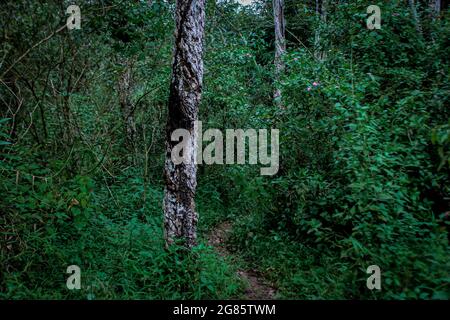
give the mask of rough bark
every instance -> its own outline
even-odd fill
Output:
[[[132,79],[132,65],[128,60],[123,60],[121,64],[124,67],[123,71],[120,75],[118,83],[119,99],[122,117],[124,125],[125,143],[128,150],[134,152],[135,139],[136,135],[136,125],[135,123],[133,106],[131,100],[132,86],[133,88]]]
[[[184,241],[185,245],[189,248],[196,244],[196,228],[198,217],[195,208],[196,172],[195,155],[197,150],[196,141],[196,133],[194,129],[194,122],[198,117],[198,108],[201,97],[203,77],[203,59],[202,61],[205,14],[205,0],[177,0],[176,9],[176,19],[175,42],[173,56],[172,75],[168,107],[168,119],[166,129],[166,155],[164,175],[165,179],[164,212],[165,240],[167,245],[172,244],[175,240],[180,239]],[[190,133],[189,148],[183,152],[187,152],[186,158],[190,159],[185,163],[175,164],[171,157],[172,149],[179,141],[171,141],[171,133],[177,129],[187,129]]]
[[[417,11],[416,5],[414,0],[408,0],[412,16],[413,17],[417,32],[421,35],[423,35],[422,26],[419,15]]]
[[[275,69],[275,81],[279,81],[281,75],[283,74],[285,67],[283,60],[283,56],[286,52],[285,29],[284,4],[284,0],[273,0],[274,25],[275,29],[275,57],[274,61]],[[274,93],[274,100],[276,104],[280,107],[282,107],[282,100],[281,102],[282,94],[281,89],[276,85]]]

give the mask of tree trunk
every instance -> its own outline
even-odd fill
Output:
[[[441,8],[441,0],[431,0],[429,3],[430,8],[432,11],[433,19],[434,19],[439,16]]]
[[[164,212],[164,221],[166,245],[172,244],[176,240],[180,238],[189,249],[196,244],[196,228],[198,217],[195,210],[196,170],[195,157],[197,150],[196,140],[198,136],[193,126],[198,117],[198,108],[201,97],[203,77],[203,47],[205,12],[205,0],[177,0],[176,7],[176,20],[175,41],[173,57],[172,75],[168,107],[168,119],[166,129],[166,155],[164,175],[165,179]],[[171,135],[175,129],[184,129],[190,132],[190,137],[187,143],[189,147],[183,150],[186,161],[176,165],[171,157],[172,149],[179,141],[171,141]]]
[[[275,81],[279,81],[280,77],[284,71],[285,67],[283,60],[283,56],[286,52],[285,29],[284,6],[284,0],[273,0],[274,23],[275,31],[275,57],[274,61],[275,69]],[[282,97],[281,89],[276,84],[274,94],[274,100],[277,106],[283,107],[281,99]]]
[[[417,32],[421,35],[423,35],[422,26],[420,20],[414,0],[408,0],[412,16],[413,17]]]
[[[135,152],[136,125],[135,123],[133,106],[131,102],[132,82],[132,65],[128,60],[123,60],[121,64],[124,68],[123,72],[120,75],[118,83],[119,95],[119,99],[122,116],[123,121],[125,130],[125,144],[128,151]]]
[[[320,34],[322,26],[326,23],[326,0],[316,0],[316,16],[319,17],[318,22],[317,28],[315,32],[315,46],[314,55],[316,59],[322,61],[326,59],[326,52],[323,47],[323,44],[321,44],[321,36]]]
[[[430,0],[428,4],[429,5],[430,13],[430,18],[432,23],[434,23],[439,16],[440,15],[441,7],[441,0]],[[434,32],[433,28],[435,28],[432,24],[429,31],[432,42],[434,45],[436,42],[436,36]]]

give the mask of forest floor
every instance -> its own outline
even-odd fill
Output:
[[[237,272],[238,276],[247,284],[247,288],[245,292],[245,299],[252,300],[270,300],[275,299],[276,291],[274,287],[260,274],[255,270],[247,270],[240,268]],[[214,228],[208,237],[208,244],[216,249],[219,255],[225,258],[229,258],[233,261],[237,261],[237,257],[235,256],[227,249],[226,244],[228,238],[232,230],[232,223],[228,222],[222,222]]]

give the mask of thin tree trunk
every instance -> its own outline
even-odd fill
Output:
[[[75,125],[74,116],[70,108],[70,97],[68,93],[71,91],[71,84],[72,76],[70,72],[67,81],[67,86],[65,89],[67,94],[62,97],[62,108],[64,123],[64,140],[68,145],[72,145],[76,136],[75,131]],[[61,68],[61,82],[64,86],[64,68]]]
[[[316,20],[318,20],[317,27],[316,27],[314,43],[314,56],[316,59],[320,59],[320,31],[319,33],[320,27],[320,19],[321,18],[317,19],[317,17],[320,17],[320,3],[321,1],[319,0],[315,0],[315,10]]]
[[[430,27],[429,33],[433,44],[437,43],[436,42],[436,36],[433,29],[435,26],[433,24],[439,16],[440,15],[441,7],[441,0],[430,0],[429,3],[430,12],[430,16],[432,23]]]
[[[430,0],[428,4],[431,12],[431,18],[433,22],[439,17],[441,10],[441,0]]]
[[[429,2],[429,6],[432,12],[432,16],[433,20],[437,17],[439,16],[441,9],[441,0],[432,0]]]
[[[274,23],[275,31],[275,57],[274,61],[275,69],[275,81],[279,81],[281,75],[283,74],[285,67],[283,60],[283,56],[286,52],[285,29],[284,6],[284,0],[273,0]],[[277,106],[283,107],[281,99],[282,98],[282,94],[281,90],[277,84],[274,93],[274,100]]]
[[[194,124],[198,117],[198,108],[201,97],[203,77],[203,47],[205,12],[205,0],[177,0],[176,7],[176,23],[174,53],[168,108],[168,119],[166,129],[166,156],[164,173],[165,179],[164,212],[164,221],[166,245],[170,245],[177,239],[183,240],[185,245],[190,248],[196,245],[196,229],[198,216],[195,210],[196,170],[195,157],[197,150],[196,140],[197,136]],[[191,134],[188,143],[189,148],[182,150],[188,154],[183,155],[188,161],[176,165],[171,157],[172,149],[179,141],[171,141],[171,135],[175,129],[185,129]]]
[[[316,0],[316,16],[319,17],[319,20],[317,28],[315,32],[315,47],[314,54],[316,59],[322,61],[326,59],[326,52],[323,47],[323,44],[321,44],[321,36],[320,34],[322,26],[326,23],[326,0]]]
[[[135,151],[136,126],[134,116],[133,106],[131,102],[131,96],[133,84],[132,81],[132,63],[124,59],[121,63],[124,69],[119,78],[118,84],[119,94],[119,99],[122,116],[123,121],[125,130],[125,144],[128,150],[132,152],[136,152]],[[133,155],[133,159],[135,158]]]
[[[413,17],[417,32],[421,35],[423,35],[422,26],[420,20],[414,0],[408,0],[408,1],[412,15],[412,17]]]

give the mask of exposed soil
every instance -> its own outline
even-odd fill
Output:
[[[237,272],[238,276],[246,282],[248,286],[245,292],[245,298],[249,300],[270,300],[274,298],[276,292],[274,288],[270,283],[254,270],[245,270],[239,269]],[[215,227],[215,229],[208,235],[208,244],[216,249],[219,255],[223,257],[233,257],[233,256],[226,247],[226,242],[232,230],[232,224],[229,222],[224,222]]]

